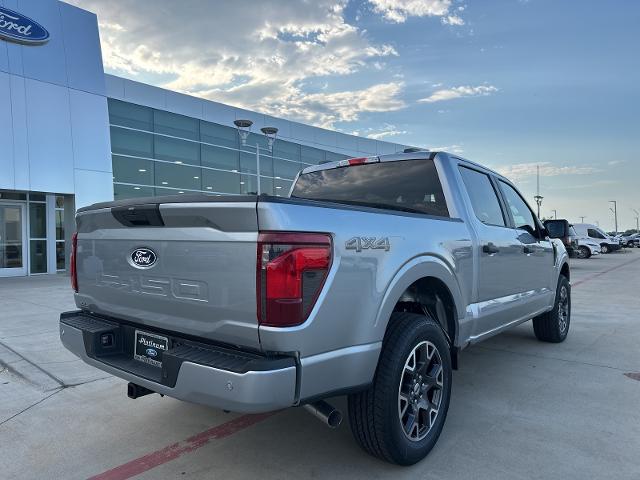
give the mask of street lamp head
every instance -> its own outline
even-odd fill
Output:
[[[250,129],[253,124],[252,120],[247,120],[239,119],[234,121],[234,124],[237,128],[242,129]]]
[[[267,138],[269,150],[271,151],[272,149],[277,136],[278,128],[274,127],[263,127],[262,126],[261,131]]]
[[[275,137],[277,135],[278,129],[279,128],[273,127],[263,127],[262,129],[261,127],[261,132],[267,136],[271,136]]]
[[[250,120],[239,119],[234,121],[234,125],[237,127],[238,133],[240,137],[242,145],[246,145],[249,133],[253,122]]]

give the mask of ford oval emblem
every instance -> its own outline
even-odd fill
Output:
[[[131,263],[134,267],[141,268],[149,268],[153,266],[157,261],[157,257],[154,251],[148,248],[138,248],[132,252],[130,257]]]
[[[6,8],[0,6],[0,38],[10,41],[30,45],[36,45],[46,43],[49,38],[49,32],[37,22],[30,18]]]
[[[155,357],[159,354],[158,353],[155,349],[151,348],[147,348],[149,349],[146,349],[146,354],[151,357]]]

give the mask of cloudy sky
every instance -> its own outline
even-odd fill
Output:
[[[349,133],[413,145],[446,149],[495,168],[514,180],[530,200],[535,193],[535,165],[540,165],[544,217],[556,208],[559,216],[578,222],[580,216],[607,229],[614,229],[608,200],[617,200],[621,229],[636,225],[632,208],[640,210],[640,167],[635,158],[640,146],[640,2],[623,0],[386,0],[180,0],[66,0],[98,14],[105,67],[108,72],[182,92]]]

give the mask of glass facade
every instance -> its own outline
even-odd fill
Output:
[[[29,194],[29,241],[30,263],[30,274],[47,273],[47,213],[46,196],[42,194]]]
[[[67,271],[69,241],[75,225],[74,216],[75,205],[71,196],[51,193],[7,191],[0,190],[0,277],[10,276],[35,275]]]
[[[258,174],[255,144],[260,145],[260,185],[262,193],[279,196],[286,196],[298,171],[309,165],[348,158],[340,154],[277,139],[272,152],[268,152],[266,138],[260,134],[250,133],[246,147],[241,145],[235,128],[109,98],[109,112],[113,169],[114,195],[115,199],[200,192],[211,194],[235,194],[256,193]]]

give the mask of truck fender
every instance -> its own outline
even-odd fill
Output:
[[[374,324],[377,339],[383,339],[391,314],[396,304],[405,290],[416,281],[426,277],[432,277],[441,281],[448,289],[454,302],[456,315],[456,322],[465,316],[465,302],[459,285],[452,269],[439,257],[424,255],[411,259],[398,270],[387,287]],[[457,339],[452,339],[455,345]]]

